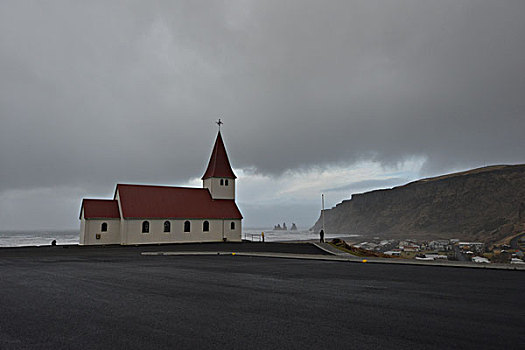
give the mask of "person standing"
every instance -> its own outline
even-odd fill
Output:
[[[264,244],[265,240],[265,236],[263,231],[261,234],[262,238],[262,241]]]
[[[323,243],[324,243],[324,231],[325,230],[321,229],[320,234],[320,242]]]

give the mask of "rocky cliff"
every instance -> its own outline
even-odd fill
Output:
[[[416,181],[399,187],[352,195],[351,199],[337,204],[334,208],[325,210],[325,225],[327,233],[348,234],[359,234],[365,236],[378,236],[382,237],[431,239],[436,238],[455,238],[488,242],[494,242],[505,237],[525,230],[525,164],[493,166]],[[317,231],[321,230],[321,216],[313,227]]]

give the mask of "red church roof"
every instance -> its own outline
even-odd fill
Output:
[[[226,151],[222,138],[220,131],[219,130],[216,140],[209,162],[207,169],[205,173],[202,178],[203,180],[207,178],[216,177],[231,178],[235,179],[236,177],[231,167]]]
[[[83,199],[82,207],[84,214],[84,218],[89,219],[94,219],[101,218],[99,219],[112,218],[120,218],[118,204],[116,200],[90,199]]]
[[[191,188],[160,186],[138,185],[118,184],[116,190],[118,193],[124,218],[170,218],[193,219],[242,219],[242,215],[239,210],[234,200],[212,199],[209,189],[203,188]]]

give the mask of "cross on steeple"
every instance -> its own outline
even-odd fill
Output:
[[[224,124],[221,120],[220,117],[216,123],[218,125],[219,129],[220,132],[221,125]]]

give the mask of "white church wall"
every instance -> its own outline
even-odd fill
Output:
[[[123,219],[121,220],[120,229],[120,244],[123,245],[127,245],[128,235],[127,236],[128,224],[128,220]]]
[[[222,220],[210,220],[196,219],[190,220],[190,232],[184,232],[184,222],[188,220],[173,219],[169,220],[133,219],[126,219],[126,238],[122,244],[146,244],[169,243],[198,242],[217,242],[223,240],[223,227]],[[142,224],[145,220],[149,222],[149,233],[142,233]],[[171,225],[170,232],[164,232],[164,221],[169,221]],[[234,241],[235,234],[229,230],[224,230],[224,233],[227,238],[231,236]],[[203,231],[203,225],[204,221],[209,221],[209,232]],[[235,240],[240,240],[240,230],[239,233],[239,238]],[[226,229],[226,221],[224,226]],[[240,226],[240,219],[239,222],[238,226]]]
[[[86,219],[82,217],[81,222],[80,245],[95,245],[116,244],[120,244],[120,219]],[[102,224],[107,223],[107,231],[102,232]]]
[[[236,219],[238,220],[224,220],[223,226],[224,228],[224,237],[228,240],[226,241],[231,241],[240,242],[242,239],[242,223],[240,219]],[[232,221],[234,224],[234,229],[231,229],[231,225]]]
[[[79,244],[82,245],[83,245],[85,240],[86,226],[86,222],[84,217],[83,208],[81,210],[81,214],[80,231]]]
[[[235,199],[235,179],[217,178],[208,178],[203,181],[203,187],[209,189],[211,194],[214,199]],[[221,179],[223,181],[223,185],[220,184]],[[226,187],[226,180],[229,183]]]
[[[127,228],[128,224],[127,220],[122,219],[120,225],[119,239],[119,243],[122,245],[126,245],[127,243]],[[117,186],[113,199],[117,201],[118,209],[119,209],[119,213],[123,213],[118,187]]]

